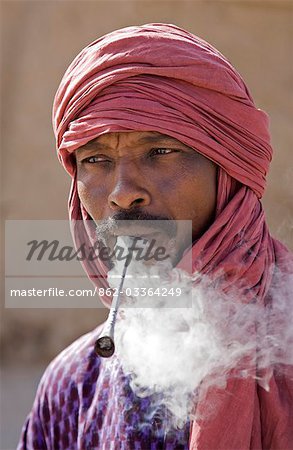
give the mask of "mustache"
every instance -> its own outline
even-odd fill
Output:
[[[176,236],[177,230],[177,223],[170,216],[162,215],[156,215],[136,209],[137,210],[132,210],[118,211],[112,216],[96,223],[96,235],[98,239],[104,240],[108,237],[115,234],[119,234],[119,230],[123,230],[128,229],[130,236],[132,231],[136,229],[139,231],[141,224],[144,229],[157,230],[165,234],[171,238]]]

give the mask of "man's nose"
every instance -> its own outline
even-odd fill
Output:
[[[108,202],[111,209],[115,210],[126,209],[131,209],[137,207],[142,207],[147,206],[151,203],[151,198],[150,194],[147,189],[143,185],[143,177],[139,173],[135,174],[132,172],[131,167],[126,167],[123,171],[121,170],[119,174],[117,174],[113,188],[108,198]]]

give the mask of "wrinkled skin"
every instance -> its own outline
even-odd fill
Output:
[[[175,139],[157,132],[114,132],[102,135],[75,151],[77,169],[78,191],[81,201],[92,218],[96,221],[112,218],[116,219],[137,219],[141,217],[147,219],[155,219],[192,220],[192,240],[198,239],[213,221],[216,203],[216,187],[217,169],[214,163],[186,145]],[[190,240],[180,228],[177,234],[177,250],[180,255],[191,244]]]

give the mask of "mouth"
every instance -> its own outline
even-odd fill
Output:
[[[172,241],[168,235],[160,230],[153,230],[141,228],[139,229],[122,229],[114,233],[108,242],[111,242],[112,246],[122,245],[126,248],[130,248],[134,246],[137,248],[144,248],[144,249],[152,247],[153,248],[165,248],[170,247]]]
[[[161,231],[142,228],[138,229],[135,227],[134,229],[128,228],[129,229],[119,228],[120,229],[113,232],[113,236],[117,237],[121,237],[126,236],[130,238],[146,240],[155,239],[164,234]]]
[[[126,255],[126,265],[128,266],[132,261],[132,269],[137,270],[137,263],[142,264],[146,266],[155,265],[160,262],[165,261],[170,259],[174,250],[174,246],[172,247],[170,239],[163,241],[161,234],[157,232],[142,236],[141,234],[133,236],[129,235],[117,235],[113,250],[117,261],[124,260],[124,256]]]
[[[100,224],[97,223],[96,236],[103,246],[107,247],[112,255],[120,248],[124,248],[124,252],[128,249],[135,249],[142,257],[146,253],[149,255],[162,254],[171,256],[176,253],[177,224],[172,220],[125,220],[116,220],[114,217],[100,222]],[[155,261],[155,257],[151,258]]]
[[[148,238],[151,236],[159,235],[163,236],[165,235],[170,238],[176,236],[177,227],[174,221],[166,220],[116,220],[110,222],[107,232],[111,235],[116,236],[131,236],[144,238]]]
[[[166,230],[159,227],[150,226],[150,224],[146,224],[149,226],[145,226],[145,221],[142,225],[142,223],[128,224],[127,228],[123,225],[113,231],[112,244],[117,245],[118,242],[124,241],[125,247],[130,247],[134,244],[136,247],[147,248],[151,247],[156,248],[160,247],[166,249],[174,246],[174,241]]]
[[[124,260],[125,255],[129,261],[135,261],[145,265],[153,265],[161,261],[169,260],[176,250],[176,242],[168,236],[160,231],[142,227],[138,229],[129,229],[122,228],[116,231],[112,234],[104,241],[104,246],[109,250],[109,259],[108,263],[111,265],[116,261]]]

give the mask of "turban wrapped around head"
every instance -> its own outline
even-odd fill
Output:
[[[159,131],[174,137],[195,149],[214,161],[230,175],[252,189],[258,197],[262,196],[272,151],[269,140],[267,114],[257,109],[241,77],[223,56],[206,42],[172,25],[153,24],[140,27],[131,27],[111,33],[89,45],[76,58],[66,71],[55,98],[53,116],[53,121],[59,154],[67,170],[73,175],[74,168],[69,155],[78,147],[106,132],[131,130],[142,131]]]
[[[201,39],[173,25],[157,24],[130,27],[110,33],[87,46],[74,60],[65,73],[55,97],[53,112],[53,122],[59,158],[72,177],[72,188],[69,203],[70,219],[81,222],[77,230],[73,224],[73,234],[77,247],[80,242],[92,240],[89,227],[90,217],[80,201],[77,190],[75,161],[72,154],[76,149],[102,134],[110,132],[137,131],[156,131],[173,137],[199,152],[218,165],[218,188],[215,220],[209,228],[191,247],[193,270],[212,276],[222,276],[225,290],[237,285],[241,301],[248,302],[254,300],[265,304],[276,261],[281,259],[289,265],[286,250],[270,236],[260,201],[265,188],[266,178],[272,155],[267,115],[257,108],[242,78],[226,59],[213,47]],[[256,385],[248,380],[237,380],[230,388],[239,401],[233,408],[225,403],[222,412],[213,423],[203,426],[193,425],[191,441],[191,448],[232,448],[234,431],[225,437],[222,419],[232,424],[241,416],[241,426],[235,424],[241,436],[242,448],[260,448],[260,424],[252,425],[252,415],[258,417],[260,406],[254,403]],[[91,279],[99,286],[106,286],[106,270],[100,262],[84,261],[84,267]],[[268,408],[274,408],[278,401],[277,389],[273,384],[271,400],[265,399]]]
[[[199,38],[173,25],[150,24],[145,26],[130,27],[110,33],[87,46],[75,59],[66,71],[55,97],[53,112],[53,121],[59,158],[73,178],[72,192],[70,198],[70,219],[75,220],[85,220],[84,229],[74,232],[76,242],[86,239],[89,234],[86,222],[89,217],[78,196],[75,175],[75,163],[72,153],[82,145],[104,133],[128,131],[157,131],[171,136],[191,147],[213,161],[218,165],[218,193],[216,219],[212,226],[193,246],[193,270],[211,274],[214,268],[225,273],[225,278],[228,284],[240,279],[248,299],[264,293],[269,284],[270,268],[274,259],[271,240],[264,219],[264,214],[259,200],[265,188],[266,177],[272,153],[268,128],[268,119],[265,113],[256,108],[244,81],[227,60],[213,47]],[[97,280],[97,274],[107,275],[102,264],[85,261],[84,266],[91,279]],[[103,285],[105,281],[101,279],[97,282]]]

